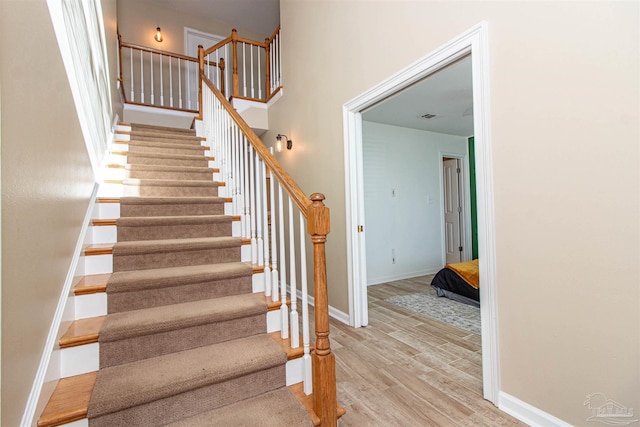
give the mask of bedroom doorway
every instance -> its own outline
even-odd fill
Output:
[[[472,63],[473,101],[472,109],[476,174],[479,257],[481,311],[482,369],[483,395],[485,399],[497,404],[500,387],[500,377],[498,356],[495,224],[493,205],[492,154],[490,132],[487,23],[481,22],[444,45],[372,88],[366,91],[343,106],[344,116],[346,187],[346,219],[348,262],[349,315],[351,325],[355,327],[367,326],[368,322],[365,230],[366,230],[363,199],[362,113],[372,106],[461,59],[470,55]]]

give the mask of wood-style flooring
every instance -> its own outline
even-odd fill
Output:
[[[526,426],[482,398],[481,340],[479,335],[467,332],[385,302],[386,297],[418,292],[425,289],[433,276],[423,276],[369,287],[369,327],[354,329],[335,320],[331,321],[331,345],[336,357],[338,400],[347,412],[340,420],[340,427],[386,426]]]

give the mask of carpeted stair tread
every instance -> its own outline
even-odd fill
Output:
[[[230,248],[241,247],[242,239],[234,237],[211,237],[207,238],[172,239],[122,242],[114,243],[112,252],[114,256],[119,255],[128,255],[152,253],[186,250],[193,250],[215,248]]]
[[[132,132],[139,131],[159,133],[169,133],[182,134],[195,135],[195,129],[179,128],[162,126],[142,124],[136,123],[129,123]]]
[[[99,333],[99,339],[100,343],[119,340],[138,336],[155,334],[162,332],[201,325],[208,323],[219,322],[267,313],[267,305],[251,294],[239,295],[203,300],[111,314],[106,319]]]
[[[134,131],[130,133],[130,141],[135,141],[139,142],[143,141],[148,142],[169,142],[182,145],[201,145],[202,138],[196,136],[164,133],[142,133]]]
[[[158,197],[149,196],[145,197],[121,197],[119,201],[121,205],[125,204],[132,205],[154,205],[177,204],[205,204],[224,203],[226,200],[222,197],[210,197],[206,196],[198,197],[184,197],[174,196]]]
[[[283,387],[246,400],[241,401],[176,422],[167,425],[167,427],[206,427],[214,425],[222,426],[253,427],[287,427],[310,426],[314,425],[305,409],[287,387]]]
[[[168,159],[196,160],[206,160],[202,155],[180,154],[175,154],[157,153],[128,153],[128,157],[129,163],[132,158],[140,157],[143,158]]]
[[[252,267],[249,263],[237,262],[227,262],[214,264],[208,263],[199,265],[162,268],[143,270],[119,271],[112,274],[106,285],[106,290],[108,297],[108,313],[113,313],[205,299],[215,298],[252,292]]]
[[[129,152],[136,152],[136,149],[147,149],[143,152],[162,152],[167,149],[166,153],[169,153],[197,155],[203,154],[208,148],[198,144],[174,143],[173,140],[159,141],[154,139],[149,141],[143,140],[131,140],[127,142],[129,148]],[[172,150],[180,150],[177,152]]]
[[[116,220],[116,225],[119,227],[142,227],[153,226],[186,225],[208,224],[217,223],[227,223],[233,220],[233,216],[223,215],[196,215],[192,216],[165,216],[143,217],[121,217]]]
[[[277,344],[265,334],[249,337],[142,360],[122,365],[105,368],[100,370],[89,404],[88,417],[93,418],[147,403],[236,378],[252,373],[286,364],[286,355]]]
[[[139,164],[128,164],[124,166],[126,170],[135,171],[137,170],[142,171],[151,171],[174,172],[200,172],[213,173],[214,169],[207,167],[179,166],[180,165],[161,165]]]
[[[181,187],[218,187],[218,182],[205,180],[182,180],[160,179],[144,179],[128,178],[123,180],[123,185],[147,186],[152,187],[150,186],[164,187],[162,186]]]

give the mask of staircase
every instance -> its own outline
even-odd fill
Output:
[[[85,361],[77,363],[79,374],[61,379],[37,426],[79,425],[102,426],[240,426],[298,426],[320,424],[310,396],[305,396],[300,385],[287,388],[287,361],[302,356],[302,349],[293,351],[278,333],[267,334],[268,311],[281,309],[281,305],[253,292],[253,276],[262,270],[242,260],[243,248],[252,243],[234,235],[240,218],[224,214],[228,198],[218,196],[219,183],[212,180],[216,170],[209,168],[209,157],[194,131],[131,124],[127,140],[113,145],[112,157],[124,160],[110,165],[112,171],[121,174],[121,179],[109,181],[105,187],[117,187],[123,197],[99,198],[101,216],[92,222],[95,229],[105,228],[103,235],[115,234],[115,243],[94,245],[85,251],[88,267],[95,256],[97,265],[112,264],[94,269],[98,273],[85,276],[75,285],[76,313],[82,313],[60,341],[61,350],[71,349]],[[99,353],[98,360],[86,361],[91,353]],[[83,295],[89,306],[82,309]],[[106,294],[106,306],[100,302]]]

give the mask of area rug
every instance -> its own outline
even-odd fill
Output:
[[[421,292],[387,298],[385,301],[403,308],[434,319],[458,328],[477,334],[481,334],[480,309],[475,307],[442,297],[438,297],[433,289],[429,288],[428,290]]]

